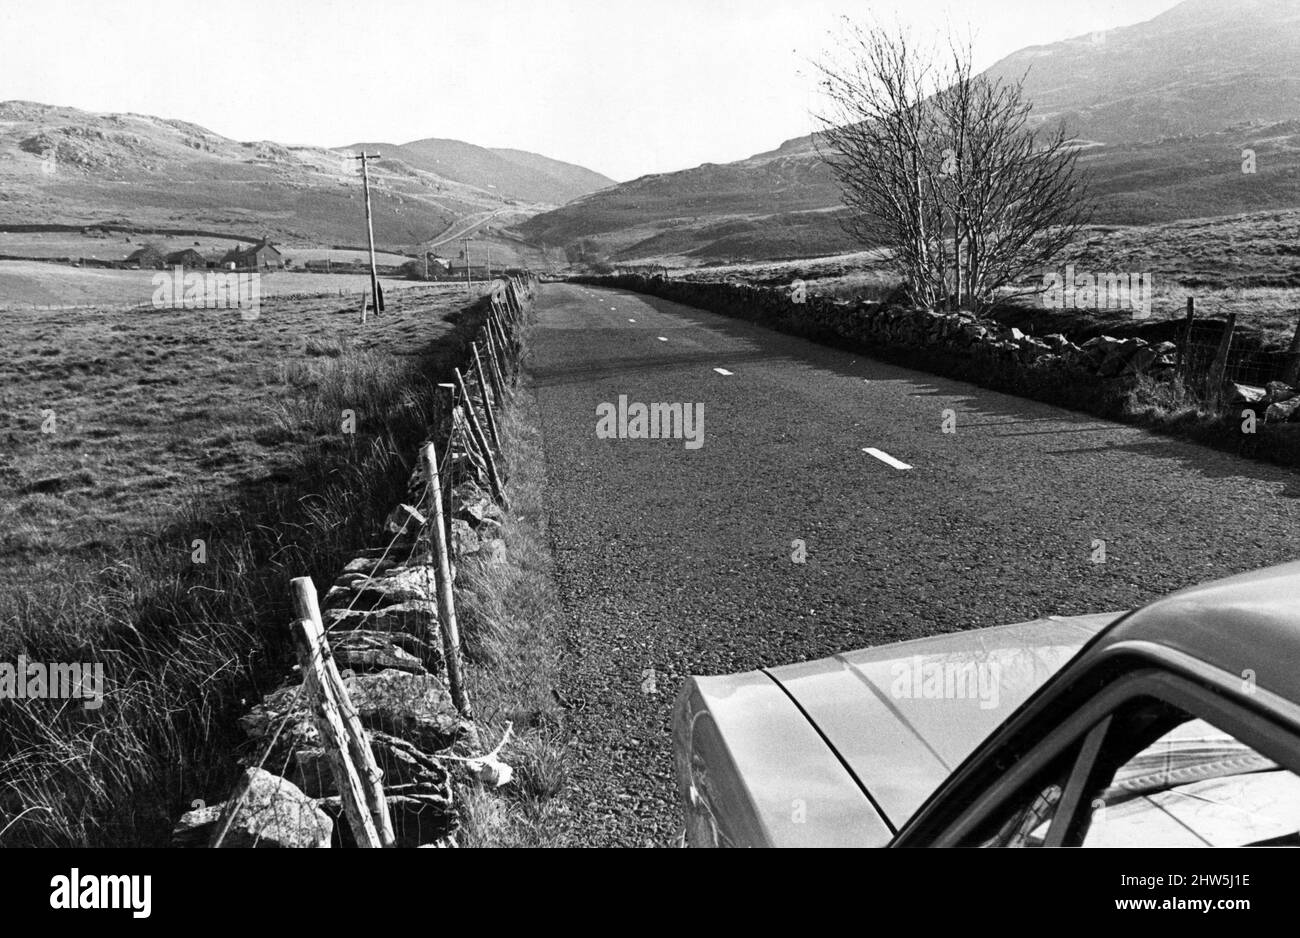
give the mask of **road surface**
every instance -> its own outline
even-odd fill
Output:
[[[549,476],[548,507],[567,637],[567,672],[559,691],[575,738],[567,797],[567,836],[574,845],[668,844],[679,824],[669,748],[672,699],[685,676],[734,672],[810,659],[880,643],[1060,614],[1126,609],[1184,586],[1300,557],[1300,475],[1128,427],[842,352],[664,300],[577,285],[547,284],[542,291],[532,360]],[[636,402],[704,405],[703,446],[689,450],[682,440],[598,439],[597,407]]]

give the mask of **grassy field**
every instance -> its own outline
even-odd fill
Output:
[[[158,271],[81,268],[37,261],[0,261],[0,309],[24,309],[53,306],[139,306],[150,304],[154,292],[152,278]],[[276,271],[261,274],[260,293],[263,298],[282,296],[357,296],[354,308],[359,309],[359,295],[370,288],[367,274],[333,274],[290,271]],[[419,284],[413,281],[380,277],[386,298],[396,292]]]
[[[435,390],[467,330],[447,318],[468,302],[463,288],[427,287],[392,295],[389,313],[360,329],[353,302],[272,299],[251,323],[232,311],[84,311],[41,314],[0,312],[7,353],[0,361],[0,661],[103,662],[107,675],[104,706],[95,711],[61,701],[0,701],[0,844],[161,844],[180,808],[228,779],[240,701],[262,692],[264,679],[282,672],[287,660],[288,579],[304,574],[328,583],[351,552],[369,543],[404,490],[416,446],[430,424]],[[355,433],[344,424],[348,410],[355,415]]]

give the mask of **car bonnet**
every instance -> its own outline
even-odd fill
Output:
[[[988,629],[956,633],[838,655],[828,659],[771,669],[767,673],[783,688],[836,753],[893,827],[901,826],[957,766],[1094,635],[1124,614],[1107,613],[1076,617],[1055,617]]]

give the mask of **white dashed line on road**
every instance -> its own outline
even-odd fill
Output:
[[[898,460],[886,453],[876,448],[864,448],[864,452],[885,463],[896,469],[903,470],[910,470],[914,467]]]
[[[732,376],[733,373],[723,368],[714,368],[713,370],[719,374],[725,376]]]

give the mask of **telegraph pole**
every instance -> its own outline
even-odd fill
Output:
[[[371,291],[375,311],[377,315],[383,312],[383,305],[381,296],[379,292],[373,230],[371,199],[368,181],[368,159],[378,159],[382,154],[367,154],[363,151],[359,156],[352,158],[361,160],[365,198],[365,205],[368,235],[370,263]]]
[[[466,265],[467,292],[472,292],[472,272],[470,264],[470,257],[469,246],[472,240],[469,238],[462,239],[464,246],[464,253]]]

